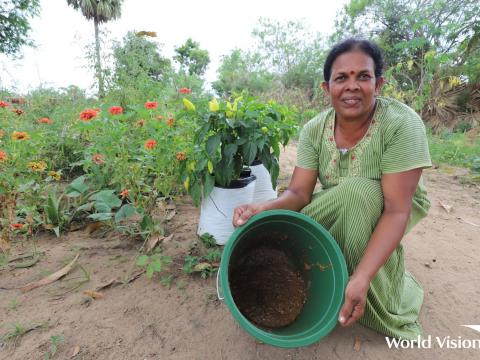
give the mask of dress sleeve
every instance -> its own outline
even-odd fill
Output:
[[[319,155],[317,149],[314,147],[312,139],[312,127],[313,123],[307,123],[302,129],[300,133],[299,140],[297,148],[297,161],[296,166],[306,169],[314,170],[318,171],[319,163]]]
[[[381,169],[382,173],[393,173],[406,171],[418,168],[424,168],[432,166],[426,133],[424,124],[420,117],[416,114],[406,114],[401,121],[397,121],[395,127],[390,131],[390,135],[385,138],[385,149],[381,161]]]

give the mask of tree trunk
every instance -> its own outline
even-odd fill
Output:
[[[98,26],[99,24],[98,20],[94,17],[95,38],[96,46],[96,61],[95,68],[99,86],[99,91],[98,96],[100,99],[104,97],[104,85],[101,66],[100,57],[100,49],[99,30]]]

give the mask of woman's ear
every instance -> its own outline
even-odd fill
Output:
[[[326,95],[329,95],[329,86],[328,82],[324,81],[323,81],[321,85],[321,86],[323,90]]]
[[[375,91],[376,95],[379,95],[381,89],[385,82],[385,78],[382,76],[380,76],[380,77],[376,79]]]

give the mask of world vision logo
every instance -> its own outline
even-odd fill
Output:
[[[453,337],[449,336],[444,336],[444,337],[428,335],[427,337],[418,336],[415,340],[407,339],[400,339],[385,337],[389,349],[429,349],[433,348],[448,349],[476,349],[480,350],[480,338],[472,339],[463,338],[462,336]],[[480,325],[459,325],[468,328],[480,333]]]

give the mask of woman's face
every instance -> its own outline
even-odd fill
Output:
[[[338,116],[342,119],[348,121],[361,120],[366,119],[373,109],[375,102],[375,96],[378,92],[383,84],[383,77],[376,79],[374,73],[374,60],[361,50],[352,50],[338,56],[332,64],[331,74],[329,82],[324,82],[322,86],[325,92],[330,95],[331,102]]]

